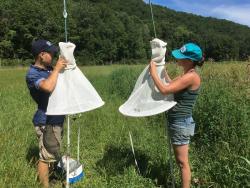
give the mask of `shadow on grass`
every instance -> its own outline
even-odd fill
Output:
[[[123,174],[124,170],[130,166],[135,166],[136,170],[137,168],[135,164],[133,153],[132,154],[131,148],[118,147],[113,145],[112,145],[107,147],[106,147],[104,155],[102,159],[98,161],[96,165],[97,165],[98,170],[100,173],[104,173],[109,176],[114,176],[118,175]],[[141,172],[137,171],[139,175],[143,176],[144,178],[148,178],[152,179],[154,183],[158,186],[167,187],[171,187],[171,177],[169,161],[167,165],[164,161],[153,162],[155,161],[152,159],[142,151],[138,150],[135,149],[135,152],[136,158],[140,171]]]
[[[30,143],[26,156],[26,161],[27,159],[28,164],[34,167],[35,167],[38,161],[39,157],[39,150],[38,146],[34,145],[34,143]]]

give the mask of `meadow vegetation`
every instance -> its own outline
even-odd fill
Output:
[[[171,181],[170,174],[168,149],[165,125],[165,114],[143,118],[133,118],[125,117],[118,112],[118,108],[128,97],[133,88],[137,78],[145,65],[114,65],[110,66],[85,66],[80,68],[91,82],[105,102],[103,108],[71,117],[71,145],[72,157],[76,158],[78,125],[81,127],[80,160],[84,165],[85,178],[71,187],[105,187],[109,188],[116,187],[125,187],[129,188],[140,187],[169,187]],[[201,92],[195,107],[193,115],[196,122],[196,132],[191,142],[190,151],[190,156],[192,171],[192,187],[250,187],[250,151],[249,147],[250,137],[249,115],[250,111],[250,67],[247,67],[247,63],[226,62],[222,63],[206,64],[199,71],[203,80]],[[38,156],[37,143],[33,126],[31,121],[36,107],[29,94],[24,79],[27,68],[5,68],[0,70],[0,151],[0,175],[0,187],[39,187],[36,175],[36,163]],[[135,165],[128,134],[129,130],[132,133],[136,156],[140,170],[140,174]],[[170,75],[175,76],[181,71],[175,65],[168,64]],[[176,164],[174,170],[176,187],[180,187],[180,181]],[[62,150],[66,152],[66,136],[65,136]],[[54,187],[62,187],[59,180]],[[66,135],[66,125],[64,134]]]

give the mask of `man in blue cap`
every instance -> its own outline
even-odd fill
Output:
[[[33,119],[33,123],[35,127],[36,133],[39,140],[39,152],[38,173],[39,179],[41,183],[44,187],[49,187],[49,163],[57,161],[60,156],[60,149],[62,133],[63,130],[64,116],[46,116],[46,111],[50,94],[54,89],[56,85],[59,72],[63,70],[66,67],[67,63],[63,58],[59,58],[53,70],[51,65],[53,58],[56,54],[58,52],[58,48],[50,42],[46,40],[39,39],[32,43],[32,53],[35,59],[34,65],[31,65],[26,75],[26,81],[30,94],[33,99],[37,104],[37,110],[34,115]]]
[[[155,84],[161,93],[166,95],[171,93],[174,94],[174,100],[178,103],[167,112],[168,130],[177,163],[180,168],[182,184],[182,188],[189,188],[191,180],[191,170],[190,170],[188,153],[189,147],[190,137],[194,135],[195,123],[192,117],[192,110],[198,95],[201,82],[201,78],[194,68],[197,66],[202,66],[204,61],[203,54],[201,48],[197,45],[193,43],[187,43],[179,49],[172,51],[173,57],[177,60],[177,64],[183,68],[183,74],[172,80],[166,72],[166,76],[165,76],[169,83],[168,85],[162,83],[156,72],[156,66],[154,62],[150,62],[150,72]]]

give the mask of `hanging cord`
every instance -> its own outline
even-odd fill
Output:
[[[169,152],[170,168],[171,177],[172,183],[171,181],[172,187],[173,188],[175,188],[174,177],[173,172],[173,168],[172,153],[172,146],[170,138],[168,131],[168,123],[167,121],[166,128],[166,137],[168,137],[168,148]],[[151,0],[149,0],[150,9],[151,11],[151,15],[153,26],[155,38],[157,37],[156,35],[156,31],[154,17],[152,5]]]
[[[69,164],[70,148],[70,118],[68,114],[67,117],[67,149],[66,166],[66,188],[69,188]],[[65,42],[67,42],[67,19],[66,0],[64,0],[64,9],[63,14],[64,20],[65,36]]]
[[[132,151],[134,158],[135,164],[138,170],[139,174],[140,174],[140,170],[137,162],[134,149],[132,137],[130,130],[129,132],[130,142]],[[155,24],[154,19],[153,10],[152,5],[150,0],[149,1],[150,7],[152,20],[154,32],[155,38],[157,37],[156,34]]]
[[[175,188],[175,184],[174,181],[175,183],[173,172],[173,168],[172,153],[172,146],[168,130],[168,123],[167,121],[166,128],[166,137],[168,137],[168,142],[167,140],[168,144],[169,156],[170,165],[171,181],[172,179],[171,185],[172,183],[172,188]],[[154,17],[152,5],[151,0],[149,0],[150,9],[151,11],[151,15],[153,26],[155,38],[157,37],[156,32]]]
[[[149,0],[149,2],[151,13],[152,22],[154,31],[154,35],[156,39],[157,38],[155,25],[154,18],[153,10],[151,0]]]
[[[67,43],[67,12],[66,7],[67,9],[66,4],[66,0],[64,0],[64,8],[63,15],[65,22],[64,26],[65,24],[65,40]]]
[[[132,151],[134,158],[135,164],[138,170],[139,174],[141,174],[140,171],[138,164],[136,159],[135,154],[133,143],[131,132],[129,131],[130,142]]]

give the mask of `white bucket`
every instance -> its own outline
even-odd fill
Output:
[[[69,183],[75,183],[79,181],[84,177],[83,166],[80,162],[69,157]],[[60,162],[58,163],[58,167],[62,169],[63,171],[67,172],[67,156],[62,156],[62,158]]]

